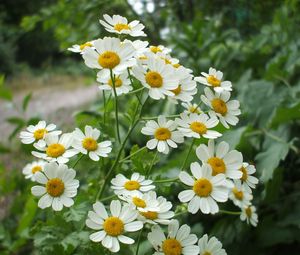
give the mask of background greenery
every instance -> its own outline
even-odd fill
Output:
[[[238,126],[227,132],[222,138],[242,152],[246,161],[254,163],[261,182],[254,194],[254,204],[258,207],[259,223],[257,228],[250,227],[240,221],[238,217],[226,215],[206,216],[201,214],[181,216],[182,222],[188,222],[199,236],[204,233],[215,235],[221,240],[229,254],[299,254],[300,242],[300,144],[299,140],[300,120],[300,39],[298,31],[300,26],[300,3],[296,0],[254,0],[250,1],[244,0],[200,0],[144,1],[142,10],[135,8],[126,1],[116,0],[103,1],[95,0],[31,0],[7,1],[0,2],[0,72],[4,74],[7,81],[25,70],[42,73],[59,66],[66,70],[72,69],[77,75],[89,75],[79,56],[66,53],[65,49],[71,45],[107,35],[97,21],[103,13],[124,15],[131,19],[139,19],[144,23],[151,44],[164,44],[173,48],[173,56],[179,58],[182,64],[193,69],[196,76],[212,66],[224,71],[226,78],[233,82],[234,94],[241,102],[242,115]],[[77,167],[81,187],[75,206],[58,214],[48,210],[37,209],[36,201],[30,194],[30,183],[23,178],[21,168],[28,161],[31,148],[22,146],[14,137],[24,126],[37,120],[12,116],[7,120],[16,127],[8,144],[0,146],[3,161],[0,166],[0,200],[1,204],[0,225],[0,254],[103,254],[102,248],[88,241],[88,231],[83,226],[87,211],[99,187],[99,182],[112,162],[108,160],[102,161],[102,173],[97,164],[82,160]],[[167,178],[176,174],[187,151],[188,144],[173,152],[168,158],[162,156],[154,168],[155,175]],[[99,125],[107,138],[114,136],[108,124],[98,123],[98,117],[103,111],[101,102],[95,102],[88,111],[75,114],[77,126],[88,124]],[[123,164],[117,171],[144,171],[151,163],[152,153],[145,153],[136,155],[127,167]],[[163,112],[173,114],[179,110],[165,102],[160,105],[150,102],[145,109],[145,115],[154,116]],[[178,205],[177,193],[183,188],[176,183],[171,185],[161,185],[158,192]],[[135,104],[134,99],[123,98],[124,111],[129,110],[129,114],[121,118],[124,134]],[[145,138],[138,134],[139,126],[131,137],[125,155],[138,148],[133,144],[145,145]],[[0,97],[9,102],[13,97],[3,75],[0,81]],[[22,111],[26,112],[30,96],[24,98]],[[108,114],[108,122],[113,121],[112,102]],[[236,210],[229,202],[225,209]],[[66,125],[62,130],[67,131],[75,128]],[[154,10],[150,12],[149,2],[154,3]],[[140,251],[147,251],[147,242]],[[197,160],[193,154],[189,162]]]

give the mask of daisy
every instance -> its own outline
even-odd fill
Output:
[[[40,160],[39,161],[35,161],[26,165],[23,169],[23,171],[22,171],[25,176],[26,179],[32,179],[30,180],[35,181],[35,173],[40,172],[38,171],[43,171],[45,163],[47,162]]]
[[[109,216],[103,204],[99,202],[93,203],[93,211],[88,211],[88,218],[86,221],[86,225],[90,228],[98,231],[90,235],[90,239],[94,242],[101,242],[104,247],[115,253],[120,250],[120,246],[119,242],[126,244],[133,244],[135,240],[124,235],[127,232],[135,232],[139,230],[143,227],[143,223],[140,221],[136,221],[137,216],[138,212],[131,207],[131,206],[127,204],[122,206],[120,200],[113,200],[110,205],[110,209],[111,215]]]
[[[115,76],[114,81],[114,83],[116,91],[117,96],[128,93],[130,91],[133,89],[131,85],[130,79],[128,78],[128,74],[129,73],[125,72],[120,75]],[[113,96],[114,96],[113,89],[113,83],[111,78],[110,75],[104,76],[98,73],[97,76],[97,81],[102,84],[99,87],[100,90],[107,90],[111,91]]]
[[[162,45],[158,45],[158,46],[151,45],[149,48],[149,52],[150,51],[155,54],[158,54],[156,53],[160,52],[164,54],[168,54],[171,53],[172,50]]]
[[[156,252],[153,254],[158,255],[195,255],[199,254],[199,247],[195,244],[197,241],[197,236],[194,234],[190,234],[191,229],[187,224],[183,225],[179,228],[179,222],[176,220],[172,220],[168,226],[168,235],[166,236],[161,228],[157,225],[153,226],[150,233],[148,233],[148,239],[154,248]]]
[[[41,158],[50,162],[56,161],[59,163],[64,164],[68,162],[70,158],[77,154],[79,152],[75,149],[70,149],[71,145],[72,145],[73,139],[72,133],[66,133],[61,136],[49,134],[45,135],[45,140],[46,146],[41,148],[38,144],[34,144],[34,147],[39,150],[44,152],[32,151],[32,155],[36,157]]]
[[[102,39],[95,40],[93,44],[95,49],[88,47],[85,48],[82,55],[84,59],[86,65],[91,68],[101,69],[98,76],[102,76],[106,77],[110,75],[110,69],[117,75],[123,73],[128,67],[132,66],[135,62],[133,58],[134,54],[135,54],[135,50],[131,43],[122,42],[117,38],[106,37]]]
[[[55,124],[51,124],[47,125],[45,121],[40,121],[35,125],[31,125],[26,128],[26,131],[22,131],[20,134],[21,142],[24,144],[31,144],[35,142],[37,142],[40,147],[42,147],[46,145],[45,141],[44,140],[46,134],[60,135],[63,131],[55,130],[56,126]]]
[[[40,171],[35,174],[36,181],[43,185],[33,186],[31,189],[31,191],[34,196],[41,197],[38,202],[38,206],[43,209],[52,206],[53,210],[57,211],[61,211],[63,208],[63,206],[68,207],[73,206],[74,202],[72,198],[76,196],[79,185],[79,181],[75,179],[76,172],[72,169],[68,169],[66,165],[62,164],[58,164],[54,162],[45,164],[43,173]]]
[[[115,15],[111,16],[104,14],[103,16],[104,20],[99,20],[100,24],[104,26],[105,30],[111,33],[123,34],[127,34],[134,37],[142,36],[146,36],[146,35],[143,31],[144,27],[143,23],[142,25],[138,20],[135,20],[129,23],[128,22],[126,18],[119,15]]]
[[[209,88],[205,88],[204,90],[205,96],[201,94],[201,100],[208,106],[212,109],[209,113],[212,115],[216,115],[220,120],[220,121],[224,127],[229,128],[229,124],[235,126],[238,122],[239,121],[237,117],[235,117],[241,114],[240,108],[239,110],[240,104],[238,100],[231,100],[229,101],[230,96],[230,92],[226,91],[225,91],[221,93],[216,93],[214,94]]]
[[[232,91],[232,85],[230,81],[222,81],[223,74],[221,71],[217,71],[217,70],[211,67],[209,69],[209,74],[202,72],[202,76],[198,77],[195,77],[195,81],[199,82],[205,85],[212,87],[216,92],[231,91]]]
[[[222,136],[222,134],[218,132],[213,130],[208,130],[218,125],[218,120],[215,116],[211,117],[210,117],[206,114],[202,113],[199,115],[195,113],[192,113],[188,115],[187,113],[183,113],[179,116],[182,118],[176,118],[175,122],[176,121],[178,125],[179,125],[178,130],[182,132],[184,136],[188,137],[201,138],[202,135],[205,138],[211,139],[215,139],[221,136]]]
[[[230,192],[229,197],[233,202],[235,205],[241,208],[248,206],[252,203],[250,202],[253,198],[252,194],[247,192],[239,180],[235,180]]]
[[[165,117],[161,115],[158,118],[158,122],[157,122],[153,120],[147,121],[146,126],[142,128],[141,133],[145,135],[149,135],[154,136],[154,138],[148,141],[146,145],[151,151],[157,147],[157,150],[162,153],[167,154],[169,153],[169,146],[173,148],[178,148],[177,143],[183,143],[184,139],[182,133],[179,131],[175,131],[178,125],[174,122],[176,121],[169,120],[167,121]]]
[[[163,52],[159,52],[155,55],[159,58],[162,59],[165,63],[166,64],[172,65],[174,68],[174,66],[179,68],[178,63],[179,65],[179,60],[175,58],[171,57],[171,55],[162,53]],[[182,68],[184,68],[183,66]]]
[[[83,51],[86,47],[89,47],[93,48],[93,41],[89,41],[85,43],[80,45],[76,44],[71,47],[68,48],[67,50],[68,50],[75,53],[82,53]]]
[[[125,196],[137,193],[141,194],[149,191],[155,188],[155,186],[151,184],[154,182],[151,180],[145,180],[145,176],[143,176],[138,173],[133,173],[130,179],[126,178],[123,174],[119,174],[114,178],[111,181],[112,186],[111,187],[116,195],[125,195]]]
[[[242,176],[240,179],[242,183],[243,186],[248,193],[252,193],[252,189],[254,189],[258,183],[260,181],[255,177],[250,174],[254,174],[256,171],[255,167],[254,165],[250,165],[247,163],[245,161],[240,169],[241,173],[242,171]]]
[[[170,211],[172,207],[172,203],[168,201],[164,197],[160,196],[157,199],[156,194],[154,191],[153,200],[157,201],[156,207],[157,205],[158,209],[159,210],[154,211],[154,210],[143,211],[139,211],[139,214],[138,219],[145,223],[154,224],[160,224],[167,225],[170,223],[170,219],[174,217],[174,215],[175,215],[173,211]]]
[[[134,66],[132,70],[135,77],[141,82],[143,86],[149,89],[149,96],[156,100],[163,99],[167,96],[174,96],[175,94],[169,90],[176,89],[178,83],[178,79],[177,75],[174,75],[174,68],[170,65],[165,64],[163,60],[152,57],[150,57],[143,61],[145,64],[144,66],[140,60],[137,65],[138,66]]]
[[[214,176],[221,173],[227,177],[233,179],[240,179],[242,176],[242,172],[239,170],[242,166],[243,158],[241,153],[235,150],[229,151],[229,144],[224,141],[220,143],[215,147],[214,140],[208,140],[208,146],[202,144],[196,149],[196,153],[197,157],[201,160],[203,164],[209,164],[212,168],[212,175]]]
[[[247,222],[247,224],[250,224],[256,227],[258,222],[258,216],[256,212],[256,208],[254,206],[250,205],[249,206],[243,207],[242,210],[240,217],[241,220]]]
[[[209,239],[207,234],[206,234],[201,238],[200,238],[198,243],[200,250],[200,255],[227,255],[226,251],[223,249],[222,248],[222,243],[215,237],[213,237]]]
[[[212,170],[209,165],[205,164],[201,167],[199,163],[195,162],[191,164],[191,170],[193,177],[186,173],[182,171],[179,175],[179,179],[185,184],[192,187],[192,189],[186,190],[179,193],[178,197],[180,201],[184,203],[189,201],[188,207],[188,211],[193,214],[197,213],[200,209],[202,213],[207,214],[211,213],[214,214],[218,212],[219,208],[216,202],[226,202],[228,198],[228,189],[226,186],[225,174],[219,174],[215,176],[212,176]]]
[[[198,104],[189,102],[185,102],[187,103],[182,103],[182,105],[185,109],[184,112],[189,114],[191,113],[195,113],[199,114],[203,112],[202,111],[199,106]]]
[[[126,43],[131,43],[135,50],[135,57],[137,58],[141,56],[146,52],[148,48],[147,47],[149,43],[148,41],[135,40],[133,41],[126,39],[123,41]]]
[[[91,160],[98,161],[100,157],[108,157],[108,155],[111,151],[112,150],[111,145],[112,145],[111,141],[105,141],[98,143],[97,141],[100,135],[100,131],[97,129],[87,125],[86,127],[85,125],[85,131],[84,133],[78,128],[77,127],[73,133],[73,141],[72,145],[78,153],[87,154],[88,154]]]

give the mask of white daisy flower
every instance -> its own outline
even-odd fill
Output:
[[[121,42],[119,38],[106,37],[102,39],[95,40],[93,44],[95,49],[88,47],[84,49],[82,55],[84,59],[86,65],[91,68],[101,69],[98,76],[102,76],[106,77],[110,75],[110,69],[117,75],[123,73],[127,68],[131,66],[135,63],[135,59],[133,57],[135,53],[135,50],[131,43]]]
[[[76,172],[72,169],[68,169],[66,165],[62,164],[58,164],[54,162],[45,164],[43,173],[40,171],[35,174],[35,178],[37,182],[43,185],[33,186],[31,189],[31,191],[34,196],[41,197],[38,202],[38,206],[43,209],[52,206],[53,210],[57,211],[61,211],[63,208],[63,206],[68,207],[73,206],[74,202],[72,198],[76,196],[79,185],[79,181],[75,179]]]
[[[133,41],[126,39],[123,41],[126,43],[131,43],[135,50],[135,57],[137,58],[141,56],[146,52],[148,48],[147,47],[149,43],[148,41],[135,40]]]
[[[138,212],[131,207],[131,206],[127,204],[122,206],[120,200],[112,200],[110,206],[111,217],[109,216],[103,204],[99,202],[93,203],[93,211],[88,211],[88,218],[86,221],[86,225],[90,228],[98,231],[90,235],[90,239],[94,242],[101,242],[104,247],[115,253],[120,250],[120,246],[119,242],[126,244],[133,244],[135,240],[124,235],[127,232],[135,232],[139,230],[143,227],[143,223],[140,221],[136,221],[137,216]]]
[[[71,146],[73,142],[73,138],[72,133],[67,133],[60,136],[56,135],[49,134],[45,135],[45,140],[46,146],[41,148],[38,144],[34,144],[34,147],[40,151],[44,151],[43,152],[32,151],[32,155],[36,157],[41,158],[50,162],[54,162],[56,161],[61,164],[64,164],[68,162],[71,157],[75,156],[78,152],[76,149],[70,149]]]
[[[222,248],[222,244],[216,237],[212,237],[209,239],[207,234],[206,234],[201,238],[200,238],[198,243],[200,250],[200,255],[227,255],[226,251]]]
[[[131,195],[137,193],[141,194],[149,191],[155,188],[155,186],[151,184],[154,182],[151,180],[147,180],[146,181],[145,176],[143,176],[138,173],[133,173],[130,179],[126,178],[123,174],[119,174],[114,178],[111,181],[112,186],[111,187],[116,195],[126,195],[124,196]]]
[[[172,203],[166,200],[167,199],[161,196],[157,197],[155,192],[148,192],[154,194],[152,197],[153,200],[157,201],[156,207],[157,205],[158,209],[158,210],[139,211],[139,214],[138,219],[145,223],[154,224],[160,224],[167,225],[170,223],[170,219],[174,217],[174,215],[175,215],[173,211],[170,211],[172,207]]]
[[[148,239],[154,248],[156,252],[153,254],[158,255],[195,255],[199,254],[199,247],[195,244],[197,241],[197,236],[194,234],[190,234],[191,230],[187,224],[182,225],[179,229],[179,222],[176,220],[172,220],[168,226],[168,235],[166,236],[161,228],[157,225],[153,226],[150,233],[148,233]]]
[[[174,68],[170,65],[165,64],[163,60],[152,57],[150,57],[143,61],[145,65],[142,65],[142,61],[138,61],[138,64],[132,68],[133,74],[142,84],[145,88],[149,89],[149,96],[156,100],[163,99],[167,96],[174,96],[174,93],[169,90],[176,89],[178,82],[178,77],[174,73]]]
[[[252,193],[252,189],[255,189],[256,185],[259,181],[256,177],[252,176],[256,171],[256,170],[254,165],[250,165],[247,163],[245,161],[240,169],[241,173],[242,171],[242,176],[240,179],[245,189],[248,193]]]
[[[37,142],[40,147],[42,147],[46,145],[45,141],[44,140],[46,134],[60,135],[63,131],[55,130],[57,125],[53,124],[49,124],[47,125],[45,121],[39,121],[38,124],[28,126],[25,131],[20,132],[20,138],[22,143],[27,144],[31,144],[35,142]]]
[[[180,201],[184,203],[189,201],[188,207],[188,211],[193,214],[197,213],[200,209],[202,213],[207,214],[216,214],[219,210],[218,204],[215,202],[226,202],[228,199],[228,189],[226,186],[226,180],[224,174],[219,174],[215,176],[212,176],[212,170],[209,165],[205,164],[201,167],[199,163],[195,162],[191,164],[191,170],[193,177],[186,173],[182,171],[179,175],[179,179],[185,184],[192,187],[192,189],[186,190],[179,193],[178,197]]]
[[[111,145],[112,145],[111,141],[107,140],[99,143],[97,141],[100,135],[100,131],[97,129],[87,125],[86,127],[85,125],[85,130],[84,134],[79,128],[76,128],[73,132],[73,141],[72,145],[78,153],[87,154],[92,160],[97,161],[99,160],[99,157],[108,157],[108,155],[111,151],[112,150]]]
[[[179,60],[175,58],[174,59],[171,55],[162,53],[163,52],[158,52],[155,56],[163,60],[165,63],[166,64],[172,65],[174,67],[178,67],[174,70],[176,70],[181,66],[178,66],[179,62]],[[184,68],[183,66],[182,68]]]
[[[217,71],[217,70],[211,67],[209,69],[209,74],[202,72],[202,76],[198,77],[195,77],[195,81],[199,82],[205,85],[212,87],[216,92],[231,91],[232,91],[232,85],[230,81],[222,81],[223,74],[221,71]]]
[[[235,150],[229,151],[229,144],[224,141],[220,143],[215,147],[214,140],[208,140],[208,146],[202,144],[196,149],[196,153],[197,157],[201,160],[203,164],[209,164],[212,168],[212,175],[214,176],[221,173],[227,177],[233,179],[240,179],[242,176],[242,172],[239,170],[242,166],[243,158],[241,153]]]
[[[31,179],[31,181],[35,181],[35,173],[40,172],[38,171],[43,171],[45,163],[47,162],[40,160],[39,161],[35,161],[26,165],[23,169],[22,173],[24,174],[26,179]]]
[[[229,195],[229,197],[233,202],[235,205],[241,208],[246,207],[250,205],[253,198],[252,194],[247,192],[239,180],[235,180],[233,184],[233,188],[231,188]]]
[[[169,153],[169,146],[173,148],[178,148],[177,143],[183,143],[184,139],[182,134],[180,131],[176,131],[177,125],[175,121],[171,120],[167,121],[165,117],[161,115],[158,118],[158,122],[151,120],[146,122],[146,126],[142,128],[141,133],[145,135],[149,135],[154,136],[154,138],[148,141],[146,145],[151,151],[157,147],[157,150],[162,153],[167,154]]]
[[[128,23],[128,21],[126,18],[119,15],[113,15],[112,17],[106,14],[103,15],[104,20],[99,20],[100,24],[104,26],[105,30],[106,30],[111,33],[123,34],[127,34],[134,37],[145,36],[147,35],[143,32],[144,27],[143,23],[142,25],[138,20],[131,21],[133,22]]]
[[[120,75],[115,76],[114,80],[116,92],[117,96],[124,94],[126,94],[133,89],[131,85],[130,79],[128,78],[128,74],[129,73],[125,72]],[[97,81],[101,83],[101,84],[99,87],[100,90],[108,90],[112,92],[112,96],[114,96],[113,89],[113,83],[111,79],[110,75],[104,76],[99,73],[97,75]]]
[[[256,212],[256,208],[254,206],[250,205],[249,206],[243,207],[242,210],[240,217],[241,220],[247,222],[247,224],[250,224],[256,227],[258,222],[258,216]]]
[[[68,48],[67,50],[68,50],[75,53],[82,53],[83,51],[86,47],[90,47],[93,48],[93,41],[88,41],[90,42],[87,42],[83,44],[80,45],[76,44],[71,47]]]
[[[164,54],[168,54],[171,53],[172,50],[162,45],[158,45],[158,46],[151,45],[148,49],[153,53],[156,54],[160,52]]]
[[[202,111],[198,105],[199,104],[188,102],[184,103],[186,102],[182,103],[182,106],[185,108],[184,113],[188,113],[188,114],[192,113],[196,113],[198,114],[202,113]]]
[[[235,116],[237,116],[241,114],[240,108],[239,110],[240,104],[238,100],[231,100],[229,101],[230,96],[230,92],[226,91],[225,91],[221,93],[213,93],[209,88],[205,88],[204,90],[205,96],[201,94],[201,100],[208,106],[212,109],[209,113],[211,115],[216,115],[220,120],[220,121],[224,127],[229,128],[229,124],[234,126],[238,123],[239,119]]]
[[[218,125],[219,121],[218,120],[215,116],[211,117],[210,117],[206,114],[203,113],[199,115],[195,113],[192,113],[188,115],[187,113],[183,113],[179,116],[182,118],[176,118],[175,122],[176,121],[178,125],[179,125],[178,130],[182,132],[184,136],[189,137],[200,138],[202,137],[210,139],[215,139],[221,136],[222,136],[222,134],[218,132],[213,130],[208,130]]]

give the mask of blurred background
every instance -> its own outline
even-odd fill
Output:
[[[29,186],[21,171],[24,165],[30,160],[30,150],[21,145],[17,138],[20,130],[30,123],[35,123],[39,118],[57,124],[65,130],[85,120],[80,111],[97,102],[99,95],[93,72],[85,66],[79,54],[68,52],[67,47],[108,35],[98,22],[103,14],[121,14],[130,20],[139,19],[145,26],[148,39],[152,45],[163,44],[173,49],[172,56],[180,59],[180,63],[194,70],[194,75],[198,76],[212,66],[224,72],[225,78],[233,82],[234,94],[240,101],[243,114],[237,127],[225,133],[224,138],[243,153],[245,160],[255,164],[260,178],[260,184],[254,195],[254,204],[258,206],[259,224],[257,228],[249,227],[235,216],[222,216],[207,217],[199,215],[185,219],[193,227],[193,231],[200,234],[207,233],[215,235],[223,242],[228,254],[300,254],[300,123],[300,2],[296,0],[200,0],[71,0],[1,0],[0,5],[0,190],[0,254],[54,254],[47,245],[59,246],[61,242],[50,230],[42,236],[38,231],[39,225],[35,223],[36,204],[29,194]],[[63,247],[57,249],[55,254],[76,254],[81,243],[80,237],[66,239]],[[174,167],[179,160],[175,158],[168,164]],[[81,220],[80,207],[75,218]],[[27,155],[19,152],[24,150],[29,151]]]

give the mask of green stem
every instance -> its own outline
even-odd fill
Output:
[[[152,182],[157,183],[164,183],[175,182],[179,180],[179,179],[177,176],[176,178],[166,179],[159,180],[155,180]]]
[[[134,94],[136,93],[144,90],[144,87],[140,88],[129,92],[125,95]]]
[[[120,163],[122,163],[133,156],[137,154],[141,151],[147,148],[146,146],[145,146],[141,148],[129,155],[121,160],[120,159]]]
[[[187,162],[192,149],[195,142],[195,138],[193,138],[192,142],[189,149],[185,159],[182,165],[181,170],[181,171],[185,168],[186,162]]]
[[[222,213],[232,215],[240,215],[241,213],[242,212],[231,211],[223,210],[219,210],[219,213]]]
[[[109,196],[101,199],[100,201],[103,202],[117,197],[118,196],[114,194],[114,195]]]
[[[143,117],[142,120],[154,120],[158,118],[158,116],[154,117]],[[179,116],[181,115],[177,114],[175,115],[171,115],[165,116],[163,117],[170,118],[181,117]]]
[[[182,215],[187,213],[189,211],[182,211],[184,212],[177,213],[174,215],[174,219],[175,218]]]
[[[136,251],[135,255],[138,255],[139,251],[140,244],[141,238],[144,228],[144,227],[140,230],[138,238]]]
[[[106,102],[105,91],[104,90],[102,91],[103,95],[103,105],[104,109],[103,114],[103,124],[105,127],[106,117]]]
[[[200,101],[192,112],[193,113],[195,113],[197,109],[198,109],[202,102],[203,101]]]
[[[158,154],[158,152],[157,150],[153,158],[150,166],[146,173],[146,178],[148,178],[153,167],[153,166]]]
[[[116,123],[117,135],[119,143],[121,143],[119,127],[118,110],[118,99],[115,86],[115,76],[113,74],[112,69],[110,69],[110,75],[113,87],[114,96],[115,100],[115,113]]]
[[[83,158],[84,154],[81,154],[74,163],[72,167],[74,169],[80,160]]]

